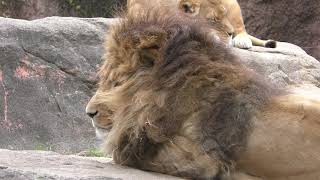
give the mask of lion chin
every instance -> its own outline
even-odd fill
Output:
[[[95,129],[95,134],[97,139],[99,140],[103,140],[107,138],[110,131],[110,130],[102,128],[97,127],[93,120],[92,119],[92,124]]]
[[[97,91],[87,105],[86,112],[91,117],[98,136],[102,139],[104,152],[112,154],[115,163],[145,170],[163,173],[186,178],[201,179],[240,179],[295,180],[302,179],[315,180],[320,178],[320,92],[315,87],[313,92],[300,91],[303,87],[280,90],[275,89],[256,73],[246,68],[224,43],[209,35],[216,26],[176,11],[153,10],[136,16],[125,15],[120,22],[110,28],[106,39],[104,61],[98,74],[100,79]],[[220,31],[217,27],[215,36],[219,36]],[[312,94],[312,98],[306,97],[305,94]]]

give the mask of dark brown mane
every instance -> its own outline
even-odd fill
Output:
[[[118,163],[149,170],[160,169],[158,171],[175,175],[181,175],[191,177],[199,176],[183,170],[172,170],[168,167],[164,168],[155,167],[152,163],[160,153],[162,147],[168,146],[175,141],[176,136],[189,136],[193,143],[199,144],[206,154],[219,162],[219,170],[225,170],[231,168],[239,153],[245,148],[250,130],[251,119],[256,111],[268,101],[270,91],[264,82],[260,80],[256,74],[250,71],[238,61],[237,57],[233,55],[223,42],[208,34],[210,27],[205,21],[188,17],[177,12],[165,11],[148,11],[148,13],[132,17],[125,16],[122,21],[111,29],[106,46],[106,60],[100,71],[100,91],[97,95],[98,102],[104,105],[114,113],[111,117],[114,125],[106,141],[108,151],[113,153],[114,160]],[[188,134],[184,127],[190,123],[194,129],[194,134]],[[219,35],[220,30],[216,29],[216,36],[223,38]]]

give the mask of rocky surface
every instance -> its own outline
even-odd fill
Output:
[[[63,10],[66,8],[61,7],[61,1],[57,0],[17,0],[13,1],[9,0],[1,0],[0,9],[0,16],[7,17],[23,19],[36,19],[43,18],[48,16],[52,16],[56,15],[63,14]],[[70,14],[72,13],[74,12],[70,12]]]
[[[89,19],[53,17],[31,21],[0,18],[0,138],[0,148],[33,150],[38,149],[46,149],[64,153],[78,152],[95,146],[94,130],[91,125],[90,119],[85,114],[85,107],[94,89],[96,71],[102,55],[102,45],[105,32],[109,25],[113,23],[115,19],[105,19],[101,18]],[[293,84],[310,83],[320,86],[320,63],[297,46],[286,43],[279,43],[279,47],[275,49],[270,49],[255,47],[249,50],[233,49],[248,66],[269,78],[278,86],[282,87]]]
[[[178,180],[179,178],[169,176],[155,173],[141,171],[127,167],[116,165],[111,162],[111,159],[106,158],[88,157],[82,157],[70,155],[61,155],[55,152],[37,151],[13,151],[2,149],[0,149],[0,179],[9,180],[21,180],[48,179],[52,180],[56,179],[61,180],[110,180],[116,179],[119,180],[123,179],[138,180]]]
[[[289,42],[297,45],[301,47],[317,59],[320,60],[320,4],[319,0],[243,0],[238,0],[241,6],[247,30],[250,33],[261,38],[272,39]]]
[[[243,62],[244,62],[252,69],[266,77],[276,86],[280,88],[285,87],[289,85],[304,84],[312,84],[316,86],[320,87],[320,63],[316,59],[309,55],[303,50],[299,47],[290,43],[278,42],[277,47],[278,48],[272,49],[273,48],[254,47],[248,50],[233,48],[233,52],[238,55]]]
[[[47,149],[65,153],[75,152],[92,147],[95,143],[94,131],[91,125],[91,120],[85,114],[85,106],[90,96],[95,83],[95,72],[101,58],[103,38],[108,25],[113,20],[100,18],[94,19],[83,19],[54,17],[31,21],[0,18],[0,138],[0,148],[21,149]]]
[[[23,19],[32,20],[52,16],[80,17],[112,17],[116,9],[119,9],[120,5],[125,6],[127,1],[128,0],[104,0],[94,1],[72,0],[13,0],[0,0],[0,16],[14,18],[19,19]]]

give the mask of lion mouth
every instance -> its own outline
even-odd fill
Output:
[[[110,125],[103,127],[96,124],[95,124],[93,120],[92,119],[92,124],[95,129],[95,133],[98,140],[105,140],[103,139],[107,138],[108,135],[112,128],[112,125]]]
[[[95,127],[95,132],[97,139],[102,140],[103,140],[108,137],[109,131],[110,133],[111,128],[105,128]]]

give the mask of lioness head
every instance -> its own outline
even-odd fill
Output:
[[[195,16],[205,18],[210,22],[215,23],[220,23],[225,27],[223,27],[226,33],[232,34],[234,31],[233,27],[229,21],[227,17],[227,10],[224,6],[221,0],[179,0],[178,5],[180,10],[181,10],[186,13],[192,15],[190,16]]]
[[[107,153],[112,153],[115,162],[121,164],[143,169],[179,176],[195,178],[210,178],[232,169],[233,162],[246,144],[247,136],[250,129],[250,120],[253,113],[267,98],[263,85],[254,79],[254,75],[238,62],[237,58],[229,52],[223,43],[207,36],[204,29],[207,25],[203,22],[175,12],[161,11],[132,17],[127,15],[121,22],[110,29],[105,46],[105,60],[99,72],[100,81],[98,90],[87,105],[87,114],[93,118],[93,124],[98,133],[105,143],[104,147]]]

